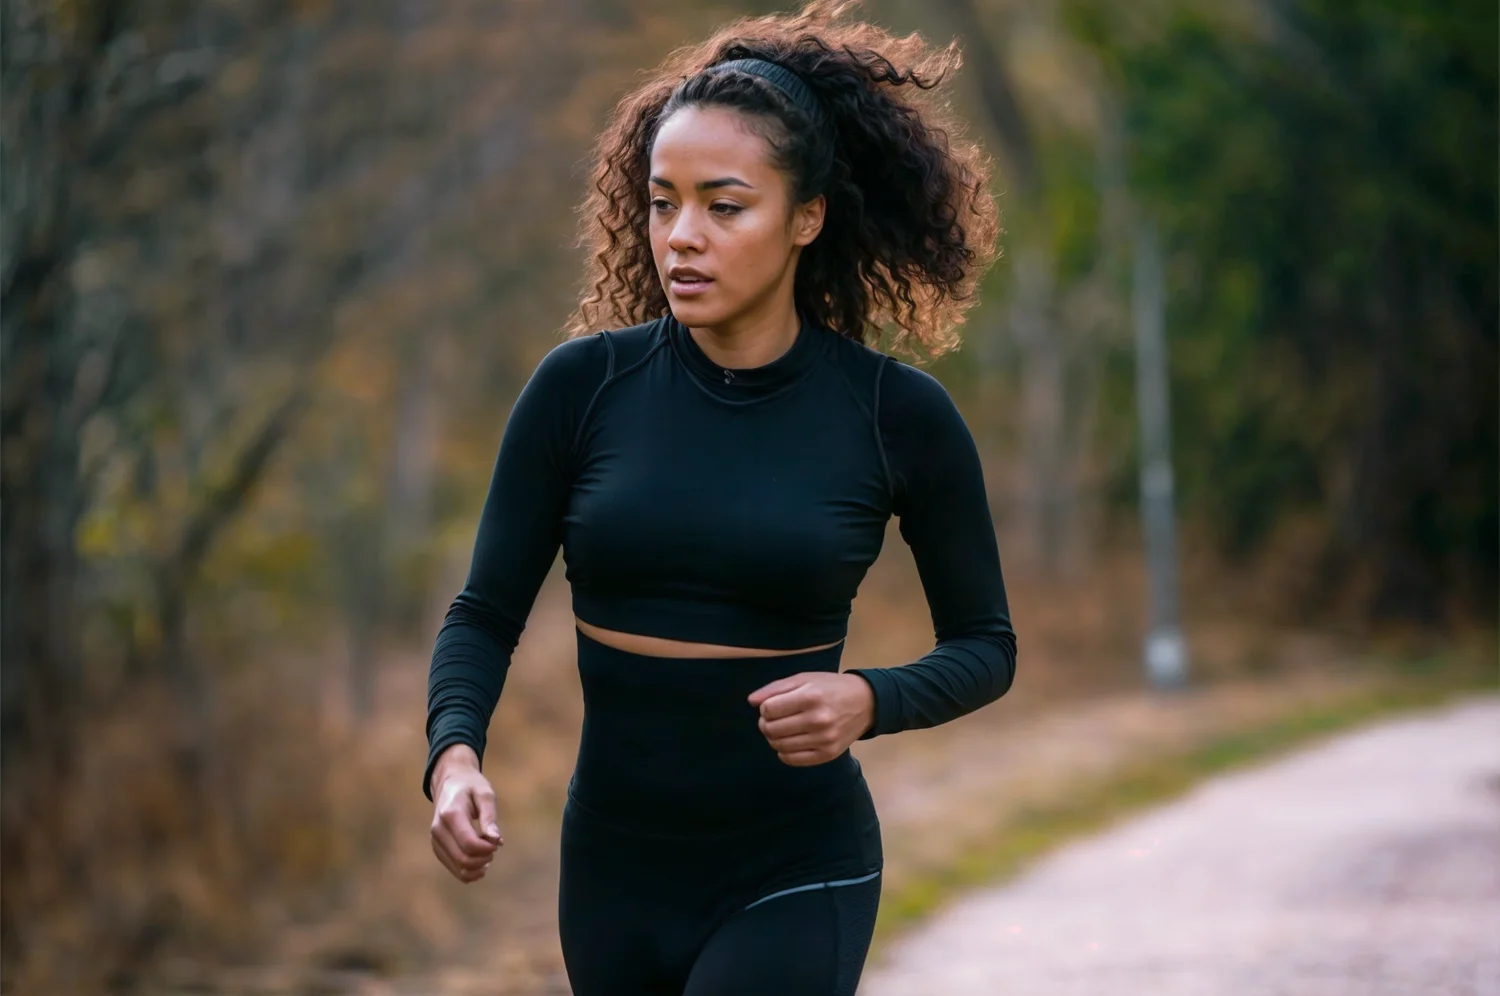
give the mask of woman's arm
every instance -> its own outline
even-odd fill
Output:
[[[915,662],[892,668],[850,670],[869,681],[875,696],[875,722],[859,739],[942,724],[995,701],[1011,687],[1015,672],[1016,646],[980,461],[972,436],[946,390],[930,374],[890,360],[883,375],[878,421],[892,480],[894,507],[902,536],[911,548],[931,612],[937,642],[933,650]]]
[[[450,607],[436,640],[429,673],[427,728],[429,752],[422,782],[423,793],[432,800],[432,770],[444,751],[456,744],[467,744],[482,762],[488,724],[501,693],[511,658],[541,584],[554,561],[561,539],[561,526],[572,478],[573,447],[582,413],[606,375],[606,348],[599,335],[567,341],[548,352],[518,397],[506,425],[479,524],[467,582]]]

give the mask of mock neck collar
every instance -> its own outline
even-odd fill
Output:
[[[726,368],[714,362],[697,343],[688,328],[671,315],[667,315],[667,331],[675,353],[694,376],[714,395],[732,401],[748,401],[775,394],[800,380],[811,368],[824,344],[825,336],[799,312],[799,329],[793,344],[777,358],[764,365],[745,368]]]

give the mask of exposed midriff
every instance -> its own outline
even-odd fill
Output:
[[[839,645],[840,641],[791,650],[743,647],[676,640],[604,629],[574,618],[578,629],[590,638],[613,648],[645,656],[679,658],[736,658],[785,656],[827,649]]]

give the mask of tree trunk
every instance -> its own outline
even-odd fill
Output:
[[[1022,352],[1023,465],[1026,471],[1023,526],[1034,561],[1046,571],[1056,570],[1061,564],[1068,524],[1068,490],[1064,478],[1067,461],[1065,351],[1052,321],[1053,280],[1052,265],[1046,250],[1033,242],[1022,246],[1016,254],[1011,319],[1013,334]]]
[[[3,575],[3,614],[0,618],[0,667],[6,759],[36,749],[59,762],[66,743],[67,715],[81,692],[75,605],[78,564],[73,538],[83,505],[79,473],[78,428],[67,403],[66,340],[48,298],[58,291],[42,290],[14,324],[8,321],[5,332],[16,348],[8,351],[4,428],[0,446],[0,571]],[[37,368],[38,376],[26,377],[27,368]]]

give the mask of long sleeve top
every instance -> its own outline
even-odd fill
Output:
[[[669,315],[650,323],[566,341],[546,355],[520,394],[507,423],[479,524],[469,575],[438,633],[429,675],[425,794],[436,758],[453,743],[470,744],[483,759],[488,722],[501,694],[510,660],[541,584],[561,547],[577,618],[600,628],[678,640],[765,649],[799,649],[841,640],[859,583],[880,551],[891,515],[912,552],[931,612],[936,646],[916,661],[889,668],[852,667],[873,689],[876,719],[863,738],[941,724],[1003,696],[1014,680],[1016,647],[979,457],[969,431],[943,385],[922,371],[805,321],[791,349],[769,364],[751,369],[721,369],[699,348],[688,329]]]

